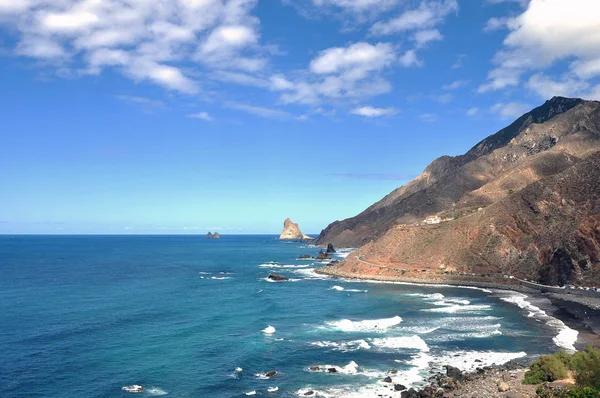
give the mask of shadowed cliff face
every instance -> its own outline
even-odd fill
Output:
[[[485,207],[520,190],[541,179],[561,172],[574,165],[591,151],[600,148],[600,103],[566,98],[556,97],[541,106],[522,116],[509,126],[477,144],[464,155],[453,157],[445,156],[434,160],[418,178],[393,192],[355,217],[330,224],[319,236],[318,244],[332,243],[337,246],[358,247],[380,238],[389,230],[400,224],[408,224],[420,221],[431,214],[449,217],[465,215],[480,207]]]

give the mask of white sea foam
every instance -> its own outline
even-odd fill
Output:
[[[450,313],[455,313],[477,311],[486,311],[491,309],[491,306],[487,305],[459,305],[455,304],[453,305],[448,305],[443,307],[427,309],[421,310],[427,312]]]
[[[290,279],[279,281],[270,279],[267,277],[263,278],[260,278],[263,280],[270,283],[279,283],[292,282],[296,282],[300,281],[300,279],[288,278]]]
[[[540,320],[550,327],[556,329],[559,333],[552,339],[556,345],[569,351],[576,351],[574,345],[578,338],[578,331],[572,329],[567,326],[561,321],[548,315],[538,307],[533,305],[527,300],[528,296],[518,293],[514,293],[506,297],[501,297],[501,300],[517,305],[520,308],[528,312],[528,317]]]
[[[441,356],[433,358],[432,366],[440,371],[444,365],[450,365],[458,368],[463,371],[473,372],[476,368],[497,365],[501,365],[512,360],[527,356],[526,352],[504,352],[482,351],[450,351]]]
[[[211,277],[211,279],[216,280],[224,280],[231,279],[231,277],[216,276],[212,276],[214,277]]]
[[[336,351],[348,352],[355,351],[362,349],[367,350],[371,348],[371,345],[364,340],[354,340],[352,341],[340,342],[324,341],[312,342],[311,345],[326,348],[331,348]]]
[[[239,373],[243,371],[244,370],[240,367],[236,367],[235,371]]]
[[[150,387],[146,389],[145,390],[145,391],[148,395],[157,396],[167,395],[168,393],[168,392],[158,387]]]
[[[269,326],[262,330],[261,332],[265,334],[273,334],[277,331],[276,330],[273,326],[269,325]]]
[[[388,350],[391,349],[395,350],[402,349],[415,349],[426,352],[430,351],[429,347],[423,339],[416,335],[411,336],[401,336],[395,337],[375,338],[370,341],[373,346],[379,348]]]
[[[292,272],[298,275],[302,275],[304,279],[318,279],[320,280],[331,279],[331,277],[327,275],[325,275],[319,274],[315,272],[316,268],[306,268],[302,269],[299,269],[291,271]]]
[[[276,386],[274,387],[268,387],[267,391],[271,393],[272,392],[276,392],[280,389]]]
[[[256,395],[256,391],[249,391],[251,392],[246,392],[245,395],[250,396]]]
[[[372,320],[354,321],[348,319],[344,319],[337,321],[332,321],[326,322],[327,326],[346,332],[386,332],[390,328],[399,324],[402,322],[402,318],[398,316],[390,318]]]
[[[349,292],[357,292],[364,293],[368,292],[368,290],[352,289],[346,289],[343,287],[335,285],[337,286],[331,286],[330,290],[342,291]]]
[[[206,272],[198,272],[198,274],[203,275],[209,275],[212,273]]]

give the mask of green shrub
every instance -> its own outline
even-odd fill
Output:
[[[539,384],[545,382],[550,382],[568,377],[568,368],[556,355],[546,355],[541,357],[531,365],[530,370],[526,372],[523,382],[523,384]]]
[[[596,398],[600,397],[600,390],[598,390],[588,387],[584,387],[582,388],[573,388],[567,391],[565,395],[564,394],[565,398]]]
[[[589,346],[583,351],[575,353],[572,357],[572,363],[575,370],[575,379],[579,387],[589,387],[600,390],[600,350],[594,348]]]

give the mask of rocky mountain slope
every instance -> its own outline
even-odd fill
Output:
[[[389,195],[354,218],[331,224],[319,237],[318,243],[363,247],[339,266],[345,273],[359,273],[366,262],[401,269],[451,269],[472,273],[507,273],[552,284],[577,283],[600,285],[600,102],[561,98],[555,98],[526,114],[510,126],[482,141],[464,155],[452,158],[444,157],[433,162],[419,178]],[[453,220],[434,225],[413,225],[430,214]]]
[[[433,161],[420,176],[413,181],[391,193],[355,217],[333,223],[320,233],[317,243],[322,245],[332,243],[337,246],[358,247],[380,237],[391,228],[399,224],[414,223],[422,220],[430,214],[464,214],[475,208],[486,205],[539,179],[556,173],[573,164],[589,151],[600,147],[599,127],[600,119],[599,115],[600,103],[559,97],[555,97],[517,120],[506,128],[480,142],[465,154],[457,157],[444,156]]]

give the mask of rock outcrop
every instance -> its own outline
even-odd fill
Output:
[[[346,274],[355,276],[428,270],[432,275],[453,271],[478,274],[508,274],[553,285],[570,283],[591,286],[600,285],[600,102],[560,98],[553,98],[542,106],[526,114],[510,126],[481,142],[463,156],[435,160],[422,176],[354,218],[332,224],[322,232],[317,243],[362,247],[336,266]],[[438,214],[444,222],[434,225],[423,225],[419,222],[429,214]]]
[[[336,253],[336,251],[333,245],[334,244],[329,243],[327,246],[326,253],[332,254],[330,253]]]
[[[288,278],[277,274],[271,273],[270,275],[269,273],[268,279],[274,281],[280,282],[281,281],[287,281],[290,279]]]
[[[209,239],[220,239],[220,234],[217,232],[213,233],[209,232],[204,236],[204,238]]]
[[[304,234],[300,230],[298,224],[294,223],[288,218],[284,221],[284,227],[282,232],[279,238],[281,240],[311,240],[312,238]]]

